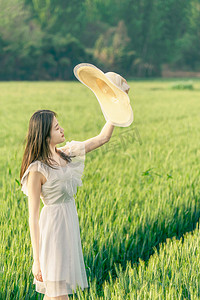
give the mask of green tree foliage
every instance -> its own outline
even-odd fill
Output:
[[[102,65],[106,66],[107,70],[115,69],[115,72],[122,73],[126,70],[128,70],[129,66],[132,62],[135,57],[135,52],[131,50],[130,39],[127,34],[127,29],[125,24],[123,20],[120,20],[116,27],[109,27],[105,33],[100,35],[95,44],[94,51],[94,55],[99,61]]]
[[[66,0],[68,1],[60,0],[24,0],[25,2],[31,9],[34,17],[37,18],[41,25],[42,30],[43,30],[47,33],[63,35],[65,36],[67,32],[79,39],[82,34],[86,21],[85,14],[85,10],[84,1],[74,0]]]
[[[190,70],[199,71],[200,67],[200,50],[199,52],[200,46],[200,1],[198,0],[192,2],[191,9],[191,13],[188,17],[189,20],[187,29],[176,41],[176,48],[175,46],[176,51],[174,56],[173,58],[173,62],[172,67],[180,68],[182,67],[186,70]]]
[[[38,55],[40,51],[41,42],[43,35],[39,25],[31,17],[31,12],[26,8],[25,10],[24,4],[22,0],[7,0],[5,1],[0,1],[0,47],[1,51],[0,70],[0,78],[5,80],[14,79],[25,79],[30,70],[32,63],[33,58]]]
[[[116,0],[67,0],[0,0],[0,80],[8,80],[73,79],[72,67],[81,62],[88,62],[96,64],[105,71],[109,70],[120,73],[125,76],[160,76],[162,64],[169,64],[173,67],[185,70],[200,70],[200,56],[199,52],[200,40],[200,0],[128,0],[124,1]]]
[[[42,51],[42,55],[40,58],[40,68],[42,72],[46,76],[45,79],[65,79],[65,80],[73,78],[73,67],[81,61],[87,60],[89,61],[93,59],[90,55],[86,54],[84,49],[78,39],[72,36],[69,33],[64,36],[60,34],[55,35],[51,34],[45,35],[43,42]]]

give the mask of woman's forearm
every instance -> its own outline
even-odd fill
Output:
[[[38,220],[32,220],[30,217],[29,219],[29,224],[30,230],[31,240],[33,251],[33,255],[34,261],[39,261],[39,224]]]
[[[108,120],[102,129],[99,135],[103,137],[108,140],[109,140],[113,132],[115,126],[111,124]]]

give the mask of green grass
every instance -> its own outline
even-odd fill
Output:
[[[145,81],[129,82],[131,88],[129,93],[134,114],[134,121],[129,128],[115,127],[112,138],[108,143],[86,155],[83,185],[79,190],[75,199],[79,218],[82,245],[88,280],[90,288],[83,291],[79,290],[76,296],[70,296],[70,299],[182,299],[200,299],[200,258],[199,220],[200,214],[200,170],[199,165],[200,143],[199,137],[200,127],[199,117],[200,107],[200,79],[192,82],[193,90],[171,88],[176,80],[158,81]],[[84,86],[76,82],[0,82],[1,124],[0,158],[1,186],[1,250],[1,299],[42,299],[43,296],[34,291],[32,268],[32,249],[28,224],[28,203],[18,184],[25,137],[27,132],[30,117],[37,109],[51,109],[57,112],[60,125],[65,129],[66,140],[84,140],[99,134],[105,123],[99,104],[93,93]]]
[[[178,82],[177,82],[172,85],[172,89],[177,89],[182,90],[186,89],[189,90],[193,90],[194,86],[193,88],[193,83],[194,82],[190,81],[185,82],[187,81],[180,82],[182,81]]]

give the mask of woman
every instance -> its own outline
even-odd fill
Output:
[[[73,294],[73,289],[75,293],[77,285],[83,289],[88,287],[87,279],[81,245],[79,224],[74,197],[77,191],[77,187],[82,185],[82,175],[84,168],[85,154],[99,147],[108,142],[112,134],[114,127],[108,120],[99,135],[82,142],[76,141],[67,142],[64,147],[57,148],[56,145],[65,142],[64,130],[58,123],[57,117],[56,113],[50,110],[39,110],[34,113],[30,119],[26,145],[22,161],[20,177],[23,192],[28,198],[30,232],[34,259],[32,270],[37,292],[45,294],[44,299],[68,299],[68,294]],[[39,216],[40,196],[44,205]]]

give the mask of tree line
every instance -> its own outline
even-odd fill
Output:
[[[0,0],[0,80],[69,80],[74,79],[73,68],[77,63],[88,62],[96,65],[105,72],[114,71],[126,77],[146,77],[161,76],[162,64],[167,64],[173,69],[200,71],[200,0],[81,0]]]

